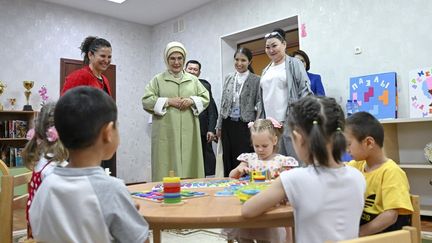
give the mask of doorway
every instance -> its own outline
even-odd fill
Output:
[[[251,43],[248,45],[253,45],[251,50],[257,50],[256,56],[253,60],[253,67],[257,75],[260,75],[262,70],[269,62],[264,51],[265,44],[263,36],[276,28],[280,28],[287,32],[286,39],[290,41],[289,45],[287,45],[287,52],[291,53],[294,49],[298,49],[301,43],[300,42],[298,28],[299,30],[299,24],[298,16],[291,16],[293,17],[286,18],[266,24],[249,28],[248,29],[225,35],[221,37],[221,71],[222,77],[226,77],[226,75],[234,71],[233,61],[233,55],[240,44]],[[261,40],[263,43],[255,42],[257,40]]]

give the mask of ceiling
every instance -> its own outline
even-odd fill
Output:
[[[105,0],[44,0],[42,1],[58,4],[107,16],[119,19],[146,25],[151,26],[159,24],[184,14],[210,2],[212,0],[158,0],[154,1],[148,0],[127,0],[121,4],[119,4]]]

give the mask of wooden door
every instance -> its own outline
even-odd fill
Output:
[[[70,73],[83,67],[83,60],[78,60],[62,58],[60,60],[60,86],[59,95],[63,88],[66,76],[70,74]],[[111,64],[108,68],[103,74],[108,78],[111,90],[112,98],[116,101],[116,65]],[[102,167],[110,169],[112,176],[116,176],[116,154],[110,159],[102,162]]]

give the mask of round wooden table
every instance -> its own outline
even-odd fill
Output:
[[[149,224],[153,232],[153,241],[157,243],[161,242],[161,230],[166,229],[195,229],[218,228],[258,228],[294,226],[293,211],[292,207],[288,205],[279,206],[274,208],[260,216],[254,218],[246,219],[241,216],[241,204],[238,198],[234,196],[224,197],[220,197],[214,196],[215,192],[224,190],[222,187],[210,187],[208,188],[191,188],[186,190],[205,192],[209,194],[209,196],[187,199],[183,205],[173,206],[163,206],[159,203],[141,199],[134,198],[134,201],[140,205],[140,213]],[[155,186],[162,182],[139,184],[128,186],[129,192],[150,191]],[[182,180],[182,182],[188,182],[214,180],[222,180],[220,179],[207,179]]]

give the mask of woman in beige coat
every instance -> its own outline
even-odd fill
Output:
[[[202,154],[200,131],[200,126],[198,116],[208,105],[209,101],[209,93],[197,78],[183,70],[186,57],[186,51],[183,45],[178,42],[170,42],[165,49],[164,54],[165,62],[167,66],[167,70],[156,75],[149,83],[146,87],[142,102],[144,110],[153,115],[152,124],[152,146],[151,144],[152,178],[153,181],[160,181],[171,170],[175,171],[176,176],[184,178],[204,178],[204,164]]]

